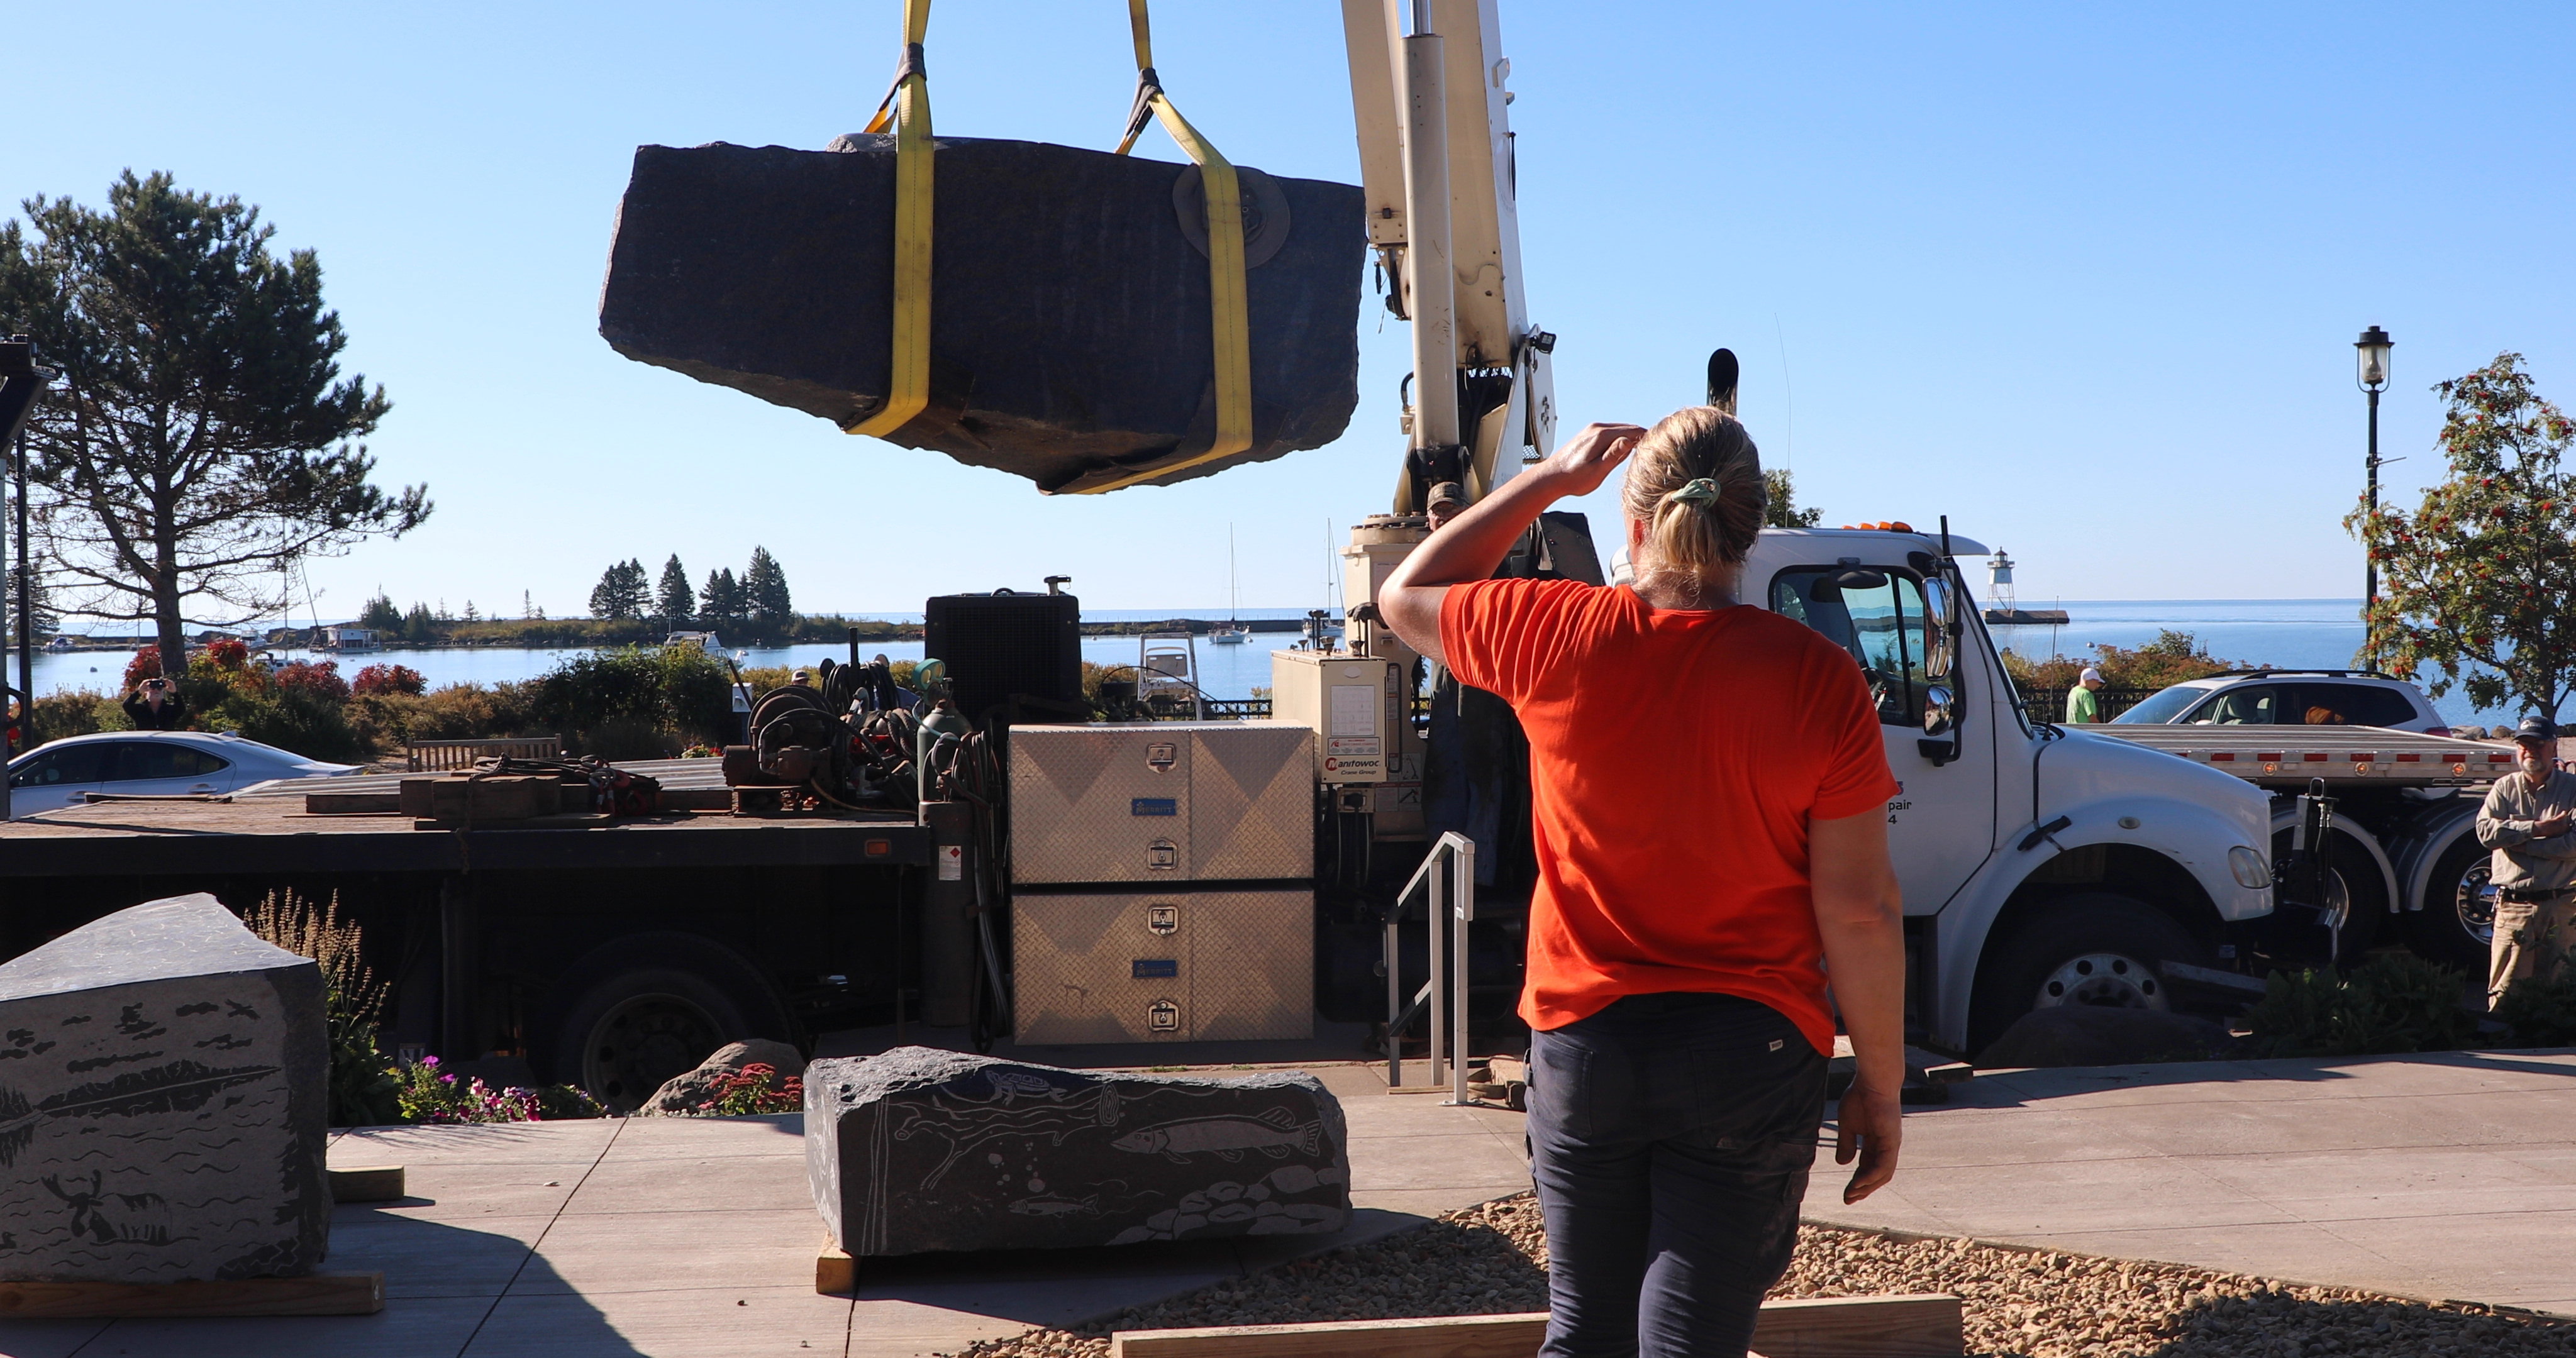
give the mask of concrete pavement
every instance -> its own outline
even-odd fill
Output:
[[[2553,1050],[1979,1073],[1947,1107],[1909,1110],[1899,1179],[1857,1207],[1839,1201],[1846,1175],[1822,1151],[1805,1209],[1810,1220],[2043,1246],[2086,1253],[2157,1260],[2426,1298],[2473,1300],[2576,1315],[2576,1053]]]

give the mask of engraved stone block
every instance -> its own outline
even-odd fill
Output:
[[[1338,1101],[1309,1074],[1273,1071],[1225,1077],[1078,1071],[908,1046],[875,1057],[818,1059],[805,1074],[807,1160],[815,1200],[836,1246],[855,1256],[888,1256],[933,1251],[1069,1247],[1262,1234],[1328,1234],[1343,1229],[1349,1213],[1347,1135]]]
[[[325,1173],[327,1048],[321,975],[315,963],[260,941],[210,895],[198,894],[140,905],[102,918],[0,966],[0,1280],[163,1282],[299,1275],[311,1271],[324,1255],[332,1200]]]

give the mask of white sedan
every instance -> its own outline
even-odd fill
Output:
[[[85,803],[85,793],[96,792],[129,795],[196,795],[228,793],[270,780],[346,776],[363,771],[359,766],[318,761],[229,733],[137,731],[88,734],[51,741],[9,763],[10,817],[14,819]]]

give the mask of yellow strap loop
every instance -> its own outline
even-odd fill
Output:
[[[934,160],[930,108],[921,50],[931,0],[904,0],[905,51],[894,84],[864,130],[877,134],[892,124],[897,140],[897,160],[890,375],[885,405],[873,415],[844,429],[849,434],[886,436],[918,416],[929,404],[929,381]]]
[[[1235,168],[1177,111],[1162,90],[1152,62],[1146,0],[1128,0],[1139,75],[1137,99],[1117,154],[1127,154],[1142,131],[1148,111],[1201,169],[1208,230],[1212,314],[1216,432],[1209,449],[1194,456],[1081,487],[1076,493],[1098,494],[1163,476],[1250,449],[1253,441],[1246,269],[1240,186]]]

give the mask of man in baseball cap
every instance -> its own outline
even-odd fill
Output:
[[[2099,668],[2088,666],[2081,671],[2077,685],[2068,691],[2065,720],[2069,724],[2101,722],[2096,692],[2106,685]]]
[[[2571,941],[2570,927],[2576,920],[2576,814],[2576,775],[2557,767],[2557,725],[2545,716],[2525,717],[2512,732],[2518,755],[2516,772],[2498,779],[2488,792],[2476,822],[2478,841],[2492,851],[2491,882],[2497,891],[2488,993],[2491,1007],[2514,981],[2553,974]]]

